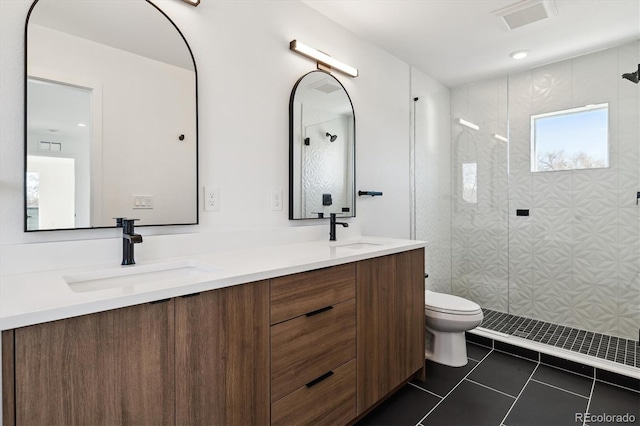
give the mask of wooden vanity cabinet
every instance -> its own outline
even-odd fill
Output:
[[[351,424],[424,367],[424,248],[341,265],[144,304],[4,331],[2,345],[4,423],[21,425],[214,424],[226,425],[305,424]]]
[[[269,289],[268,280],[214,290],[175,299],[176,361],[176,425],[264,425],[269,423]]]
[[[168,300],[162,303],[145,304],[14,329],[15,397],[15,422],[19,425],[62,425],[167,424],[174,423],[173,300]]]
[[[14,330],[4,330],[2,333],[2,408],[2,425],[7,426],[11,426],[15,425],[15,379],[14,356]]]
[[[356,418],[356,304],[355,299],[356,269],[354,263],[342,265],[272,279],[270,287],[271,319],[271,425],[346,424]]]
[[[20,328],[3,332],[3,414],[5,424],[30,425],[103,425],[136,424],[263,425],[269,423],[269,281],[261,281],[192,295]]]
[[[424,248],[270,280],[271,281],[271,424],[348,424],[377,404],[418,372],[424,372]],[[318,314],[307,317],[309,311]],[[321,379],[316,385],[314,377]]]
[[[357,408],[358,415],[363,413],[417,372],[424,368],[424,248],[366,260],[357,262]]]

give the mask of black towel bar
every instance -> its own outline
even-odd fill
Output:
[[[374,191],[358,191],[358,195],[361,196],[366,196],[364,195],[373,196],[382,196],[383,194],[382,192]]]

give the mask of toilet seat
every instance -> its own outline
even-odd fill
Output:
[[[430,311],[454,315],[476,315],[482,312],[480,306],[474,302],[460,297],[448,294],[438,293],[427,290],[425,293],[425,311]]]

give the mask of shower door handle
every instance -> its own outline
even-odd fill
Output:
[[[636,206],[640,205],[639,204],[640,198],[640,191],[638,192],[637,193],[636,202]]]

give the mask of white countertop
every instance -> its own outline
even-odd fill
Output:
[[[138,262],[136,266],[124,266],[110,264],[85,268],[49,271],[25,274],[5,275],[0,277],[0,329],[5,330],[128,306],[240,284],[387,255],[424,247],[426,243],[422,241],[367,237],[360,237],[356,239],[333,242],[318,241],[232,251]],[[149,269],[172,262],[176,264],[195,264],[202,268],[200,273],[184,277],[165,277],[155,282],[138,283],[93,291],[75,292],[68,284],[69,277],[81,277],[96,273],[117,273],[130,268]]]

